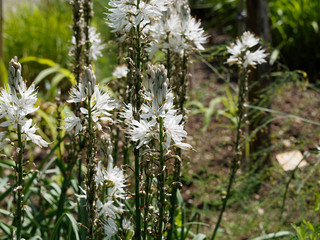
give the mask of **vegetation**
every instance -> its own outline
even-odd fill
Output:
[[[170,6],[167,1],[133,1],[73,0],[70,4],[62,0],[48,0],[30,5],[25,2],[6,6],[4,17],[4,59],[0,69],[3,81],[0,96],[0,239],[173,239],[177,240],[226,239],[285,239],[312,240],[320,239],[319,228],[320,195],[318,177],[320,164],[319,141],[320,127],[318,78],[319,2],[310,0],[270,1],[270,20],[272,24],[272,45],[265,47],[263,41],[249,32],[237,36],[238,0],[214,0],[188,1],[176,1]],[[271,66],[267,75],[273,82],[261,91],[261,100],[271,99],[270,109],[248,101],[249,75],[254,69],[267,64]],[[255,132],[263,131],[268,124],[271,130],[271,144],[258,153],[252,152],[250,145]],[[248,123],[258,117],[247,114],[250,109],[271,114],[253,133],[248,131]],[[259,173],[249,165],[251,160],[269,154],[271,161]],[[291,164],[285,165],[280,159],[285,159]]]

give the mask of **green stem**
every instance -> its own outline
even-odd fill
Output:
[[[237,131],[235,147],[235,155],[232,162],[231,171],[228,184],[226,197],[223,200],[223,205],[219,215],[218,220],[215,227],[212,235],[211,240],[214,240],[216,236],[219,227],[223,216],[223,214],[226,208],[228,200],[230,197],[232,185],[235,179],[235,176],[237,171],[239,167],[239,163],[241,155],[240,143],[241,137],[241,131],[242,123],[244,115],[244,104],[246,96],[246,90],[247,72],[243,70],[242,70],[240,74],[239,90],[238,97],[238,112]]]
[[[161,117],[159,117],[159,124],[160,150],[160,177],[159,181],[160,195],[159,214],[159,223],[158,240],[160,240],[162,239],[162,235],[164,218],[165,198],[164,185],[165,180],[164,159],[164,154],[163,143],[164,139],[163,132],[163,118]]]
[[[18,191],[17,208],[16,216],[17,222],[17,226],[16,239],[19,240],[21,239],[22,223],[22,219],[23,211],[22,213],[23,203],[22,189],[23,183],[23,167],[22,169],[23,163],[23,147],[22,138],[21,127],[18,123],[17,129],[18,131],[18,143],[19,151],[18,164],[18,168],[17,191]]]
[[[146,194],[145,196],[144,213],[144,225],[143,240],[146,240],[147,238],[147,230],[148,224],[147,220],[149,207],[149,198],[150,182],[150,178],[148,173],[146,176],[146,181],[145,190]],[[148,169],[148,166],[147,167]]]
[[[140,172],[140,154],[139,149],[135,148],[134,150],[135,160],[135,197],[136,219],[136,223],[135,238],[140,240],[141,238],[141,211],[140,207],[141,203],[140,194],[140,177],[141,179]],[[141,51],[140,30],[140,24],[138,24],[136,29],[137,31],[137,35],[136,50],[137,48],[136,63],[137,73],[135,87],[135,95],[136,99],[135,103],[136,111],[139,111],[141,104],[140,93],[139,93],[141,86]],[[137,3],[136,8],[139,9],[140,0],[137,0]],[[136,119],[139,120],[139,115],[140,114],[136,113]]]
[[[177,196],[177,192],[179,185],[179,178],[180,174],[181,164],[178,158],[176,158],[175,161],[175,168],[173,180],[173,187],[170,202],[171,202],[171,206],[169,216],[169,225],[170,227],[168,231],[168,240],[172,240],[173,238],[174,221],[175,215],[176,206]],[[179,158],[181,155],[181,150],[179,149],[177,149],[178,153],[177,151]]]
[[[182,214],[181,219],[182,217],[181,230],[181,234],[180,239],[183,240],[184,240],[184,236],[185,224],[185,211],[184,204],[183,202],[181,207],[182,209]]]
[[[91,8],[91,0],[85,0],[84,3],[84,14],[85,24],[85,28],[86,44],[86,45],[85,64],[88,65],[90,64],[89,54],[90,48],[89,29],[89,25],[90,25],[92,9]]]
[[[120,130],[117,126],[115,140],[114,145],[114,149],[113,156],[114,164],[118,163],[117,162],[118,154],[118,145],[120,134]],[[117,115],[118,120],[119,119],[119,115]]]
[[[139,153],[139,149],[135,148],[134,150],[135,160],[135,197],[136,217],[136,225],[135,238],[137,239],[141,239],[141,218],[140,199],[140,165],[139,160],[140,158]]]

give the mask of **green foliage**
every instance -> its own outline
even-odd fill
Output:
[[[48,85],[46,94],[43,96],[44,100],[53,101],[55,96],[57,95],[57,90],[58,86],[63,89],[71,85],[75,85],[76,83],[74,76],[71,71],[67,69],[60,66],[60,65],[49,59],[38,58],[33,56],[31,56],[20,59],[20,63],[37,63],[41,65],[49,66],[43,70],[36,76],[34,80],[34,84],[38,86],[43,80]],[[62,81],[66,79],[68,81]]]
[[[25,3],[19,4],[13,9],[6,11],[4,22],[4,48],[5,62],[9,62],[10,59],[16,55],[20,58],[30,56],[36,56],[40,58],[47,58],[59,63],[62,67],[67,67],[69,62],[68,54],[71,37],[71,32],[68,26],[72,23],[72,14],[71,9],[65,1],[59,0],[54,0],[50,1],[44,1],[37,5],[32,5]],[[24,75],[29,77],[27,79],[33,79],[39,71],[39,65],[31,65],[23,70]]]
[[[289,1],[285,0],[272,0],[270,3],[270,7],[272,26],[272,35],[274,46],[278,46],[278,48],[283,55],[283,60],[292,68],[302,69],[312,74],[315,74],[320,62],[320,47],[319,43],[320,39],[320,34],[319,30],[320,22],[320,17],[319,13],[320,9],[320,1],[308,0],[293,0]]]
[[[302,224],[299,226],[293,225],[294,228],[296,232],[296,236],[298,240],[316,240],[320,239],[320,224],[318,223],[317,225],[313,225],[311,222],[303,220]]]

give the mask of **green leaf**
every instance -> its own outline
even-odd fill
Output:
[[[180,206],[181,205],[183,204],[183,199],[179,189],[178,188],[176,195],[177,195],[177,199]]]
[[[73,231],[76,238],[76,240],[80,240],[78,232],[78,227],[77,222],[72,215],[68,213],[64,213],[58,220],[54,228],[51,238],[51,240],[54,240],[56,236],[58,230],[61,224],[64,217],[67,216],[70,221],[70,222],[72,226]]]
[[[35,62],[39,63],[40,64],[49,66],[50,67],[49,69],[51,70],[46,69],[41,72],[38,76],[36,80],[39,82],[45,77],[55,72],[63,74],[66,78],[68,78],[72,85],[75,85],[76,83],[75,77],[74,76],[71,71],[70,71],[67,69],[61,67],[60,65],[49,59],[39,58],[33,56],[29,56],[29,57],[22,58],[20,59],[20,63]]]
[[[212,99],[209,104],[209,106],[206,110],[204,116],[204,122],[203,126],[202,131],[205,132],[209,126],[211,121],[211,119],[214,113],[216,112],[215,107],[218,103],[220,103],[222,98],[218,97],[213,99]]]
[[[57,72],[59,70],[59,66],[57,64],[56,66],[45,69],[39,73],[37,77],[35,78],[34,83],[36,85],[37,85],[48,76],[52,74]]]
[[[194,240],[203,240],[207,238],[206,235],[200,233],[200,234],[195,235],[193,239]]]
[[[78,230],[78,226],[77,222],[73,216],[71,214],[67,213],[66,215],[69,219],[71,223],[74,234],[75,234],[76,240],[77,240],[81,239],[79,237]]]
[[[320,197],[319,199],[319,194],[317,191],[315,194],[315,204],[314,211],[319,211],[320,207],[320,202],[319,204]]]
[[[4,233],[8,236],[10,236],[11,239],[11,237],[12,227],[8,225],[1,221],[0,224],[0,229],[2,229]]]
[[[265,235],[252,239],[253,240],[266,240],[271,239],[280,238],[288,236],[294,236],[294,234],[288,231],[278,231],[280,232],[272,233]]]

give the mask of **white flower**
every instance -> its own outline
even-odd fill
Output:
[[[126,185],[125,184],[125,177],[123,171],[116,166],[113,166],[113,162],[111,161],[109,161],[108,167],[105,174],[105,178],[110,187],[111,187],[109,195],[117,197],[115,198],[118,199],[123,199],[126,197],[124,196],[125,192],[124,189]]]
[[[112,74],[115,77],[119,79],[124,78],[127,76],[128,70],[127,66],[123,65],[120,65],[116,67]]]
[[[97,33],[95,27],[90,27],[89,30],[89,41],[91,44],[89,51],[89,59],[97,60],[98,58],[102,56],[102,51],[105,47],[107,45],[103,44],[102,45],[102,41],[100,37],[100,33]]]
[[[253,67],[254,69],[257,64],[261,64],[266,62],[266,58],[268,54],[260,47],[257,51],[252,51],[251,48],[255,46],[259,43],[259,39],[255,37],[252,33],[248,32],[244,32],[241,38],[236,40],[236,43],[232,43],[228,48],[227,46],[227,51],[232,55],[227,59],[227,63],[230,65],[236,64],[245,68],[249,66]]]
[[[105,235],[104,240],[108,240],[112,237],[118,232],[118,228],[116,223],[115,223],[114,219],[110,218],[109,218],[105,220],[105,224],[104,222],[103,225]]]
[[[94,88],[94,91],[92,99],[92,106],[93,106],[92,110],[95,111],[99,112],[99,114],[102,114],[106,116],[110,116],[113,115],[109,112],[113,110],[117,107],[117,104],[115,100],[111,98],[111,97],[108,92],[102,93],[103,92],[99,90],[99,86],[97,84]],[[109,120],[112,121],[112,119]]]
[[[179,148],[183,150],[193,150],[193,148],[190,144],[186,143],[179,142],[181,143],[177,143],[172,146],[174,146]]]
[[[41,147],[47,147],[48,145],[48,143],[44,140],[43,140],[41,136],[35,134],[36,130],[35,126],[31,127],[32,121],[32,119],[29,119],[22,127],[21,132],[26,134],[26,139],[31,141]]]
[[[246,32],[245,31],[241,37],[241,41],[245,47],[250,48],[257,45],[259,42],[259,38],[255,37],[251,32],[247,31]]]
[[[109,7],[107,15],[108,20],[107,24],[113,29],[112,32],[117,32],[121,36],[120,41],[124,41],[131,29],[139,25],[143,35],[147,34],[149,30],[149,26],[151,22],[154,22],[160,19],[162,15],[162,12],[166,11],[167,7],[171,2],[170,0],[164,0],[160,1],[156,0],[146,1],[141,0],[139,6],[135,5],[137,4],[131,0],[113,0],[109,2],[110,9]],[[145,36],[140,36],[143,38]]]
[[[183,138],[184,138],[187,136],[187,132],[183,129],[183,124],[180,124],[182,120],[182,115],[177,115],[179,116],[174,116],[168,117],[164,119],[164,124],[166,137],[167,137],[165,145],[166,149],[168,149],[169,148],[171,144],[171,140],[173,140],[175,144],[178,144],[182,142]]]
[[[75,127],[75,135],[79,135],[77,134],[82,131],[82,127],[81,120],[80,118],[74,115],[74,113],[70,112],[72,113],[68,113],[68,114],[72,115],[64,119],[64,123],[65,130],[69,132],[73,130]]]
[[[6,112],[7,115],[6,116],[10,119],[0,124],[1,127],[6,127],[11,125],[12,128],[17,128],[17,126],[18,124],[22,126],[27,122],[24,119],[25,116],[18,113],[20,113],[20,112],[16,110],[12,109]]]
[[[70,94],[71,98],[70,100],[67,100],[67,102],[72,103],[78,103],[86,100],[87,96],[86,96],[84,88],[82,84],[80,82],[77,87],[78,88],[72,87]]]
[[[203,44],[207,42],[207,37],[204,33],[204,31],[201,27],[201,23],[194,18],[190,14],[190,9],[187,1],[179,0],[174,2],[163,15],[161,19],[150,26],[151,35],[153,40],[149,48],[150,56],[151,58],[158,49],[169,49],[174,52],[178,53],[182,56],[186,50],[204,50]]]
[[[125,119],[124,120],[124,123],[128,125],[132,124],[130,123],[134,120],[133,113],[133,109],[134,111],[132,104],[128,103],[130,104],[124,106],[122,111],[120,113],[121,118]]]
[[[103,203],[98,199],[96,203],[97,207],[97,210],[100,217],[104,218],[108,218],[110,217],[115,219],[116,218],[116,214],[119,212],[117,207],[114,204],[114,202],[109,196],[106,203]]]
[[[87,194],[85,190],[80,186],[79,187],[80,191],[84,194],[81,195],[80,193],[80,195],[76,194],[75,195],[77,198],[82,199],[87,199]]]
[[[126,218],[125,217],[122,221],[122,228],[125,230],[129,230],[133,229],[133,226],[130,220]]]
[[[140,121],[134,120],[132,121],[131,128],[127,131],[130,136],[132,141],[137,142],[139,141],[139,143],[137,147],[135,148],[139,148],[143,145],[146,144],[152,139],[154,135],[152,127],[156,124],[156,121],[151,121],[149,122],[145,120],[141,119]]]
[[[253,67],[254,67],[258,64],[261,64],[266,62],[265,57],[266,59],[267,55],[264,50],[260,48],[254,52],[247,51],[245,56],[244,67],[247,67],[249,65]]]

